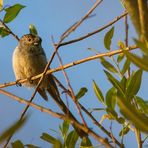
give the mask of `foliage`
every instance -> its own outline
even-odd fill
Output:
[[[108,90],[103,90],[100,83],[98,83],[96,79],[92,81],[92,86],[98,102],[96,106],[101,104],[103,108],[91,108],[92,113],[85,109],[79,104],[80,100],[88,93],[88,89],[86,87],[82,87],[75,96],[75,104],[80,108],[79,113],[82,109],[90,118],[105,134],[109,133],[108,135],[109,141],[113,142],[113,144],[119,144],[117,145],[124,148],[124,143],[118,143],[113,135],[110,130],[106,130],[101,124],[104,120],[110,120],[107,122],[114,122],[120,126],[120,131],[116,131],[123,141],[123,139],[129,132],[134,131],[137,138],[137,131],[139,131],[139,138],[143,133],[147,135],[148,133],[148,104],[138,93],[141,87],[143,76],[143,72],[148,72],[148,19],[147,15],[148,10],[147,1],[142,1],[140,6],[138,3],[138,0],[133,1],[127,0],[121,0],[124,7],[128,12],[133,24],[138,35],[138,39],[133,39],[134,43],[140,50],[141,57],[138,52],[132,53],[130,48],[122,41],[115,43],[122,51],[115,56],[113,55],[109,56],[105,55],[99,58],[101,64],[104,70],[104,73],[107,79],[111,86]],[[71,148],[78,147],[85,148],[93,147],[92,141],[89,136],[92,135],[88,132],[90,132],[91,128],[87,127],[87,132],[84,127],[84,129],[87,135],[82,137],[78,134],[76,130],[71,127],[71,124],[73,124],[74,120],[64,120],[63,122],[59,127],[59,131],[55,131],[58,136],[54,136],[48,132],[42,133],[40,139],[47,143],[55,148]],[[4,11],[4,16],[1,22],[0,27],[0,35],[2,38],[7,36],[13,33],[7,25],[16,19],[18,15],[26,6],[20,4],[16,4],[12,6],[6,7],[3,6],[3,2],[4,1],[0,0],[0,12]],[[14,133],[24,126],[24,125],[28,119],[28,115],[24,118],[16,122],[3,132],[0,136],[0,141],[1,143],[11,136]],[[105,33],[104,38],[104,46],[107,53],[112,51],[113,38],[115,34],[116,27],[114,26]],[[31,148],[36,148],[40,147],[33,144],[24,144],[22,140],[17,139],[11,143],[12,148],[22,148],[26,147]],[[98,111],[102,113],[102,118],[100,122],[94,118],[92,111]],[[38,32],[35,26],[32,23],[29,27],[30,34],[38,35]],[[143,145],[144,139],[137,139],[137,143],[140,140]],[[133,68],[132,63],[137,67],[133,69]],[[107,137],[103,140],[108,142]],[[93,132],[97,135],[96,131]],[[70,116],[69,114],[64,116]],[[70,118],[65,118],[67,119],[72,119]],[[85,127],[87,125],[82,125]],[[90,48],[91,50],[94,48]]]

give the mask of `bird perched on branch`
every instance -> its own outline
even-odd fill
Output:
[[[13,53],[12,61],[13,65],[13,69],[15,74],[16,80],[28,78],[28,81],[22,84],[27,87],[36,87],[38,83],[39,79],[35,80],[32,82],[29,81],[29,78],[33,76],[37,75],[43,72],[47,63],[47,61],[46,56],[41,44],[42,43],[42,39],[39,36],[31,34],[25,34],[20,40],[18,45],[15,49]],[[48,98],[46,94],[46,90],[53,98],[57,97],[55,98],[59,97],[59,93],[55,82],[54,81],[52,74],[45,76],[39,88],[38,87],[38,92],[47,102]]]
[[[37,75],[43,72],[46,66],[47,62],[46,56],[44,51],[41,45],[42,40],[41,39],[39,36],[31,34],[26,34],[28,35],[24,35],[20,40],[18,45],[15,49],[13,53],[12,61],[13,65],[13,69],[15,74],[16,80],[22,79],[29,78],[33,76]],[[37,91],[47,102],[48,98],[46,94],[46,92],[48,92],[57,104],[66,115],[68,115],[73,122],[72,121],[73,126],[78,133],[80,137],[87,136],[87,133],[77,128],[77,124],[78,122],[77,120],[70,111],[64,103],[61,98],[52,74],[48,74],[50,75],[46,75],[43,80]],[[39,79],[37,79],[32,82],[31,82],[29,80],[22,84],[27,87],[36,87],[39,81]]]

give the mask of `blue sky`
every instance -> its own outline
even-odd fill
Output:
[[[53,48],[51,40],[51,36],[53,36],[56,43],[59,39],[60,35],[68,28],[83,17],[95,2],[95,0],[61,0],[63,1],[55,0],[37,0],[39,1],[33,0],[32,1],[26,0],[5,0],[3,5],[12,5],[18,3],[26,6],[14,21],[8,24],[12,31],[20,37],[25,34],[29,33],[28,24],[34,24],[43,40],[42,44],[49,60],[54,49]],[[95,60],[70,68],[66,70],[75,93],[77,93],[80,88],[84,86],[88,88],[88,92],[81,102],[86,108],[99,107],[103,107],[97,100],[93,92],[92,83],[93,78],[99,85],[104,93],[111,85],[107,81],[103,72],[103,68],[99,62],[99,60]],[[61,121],[49,115],[40,112],[30,107],[29,111],[32,114],[29,120],[23,129],[18,132],[13,138],[13,140],[19,138],[26,144],[31,143],[36,144],[45,148],[49,146],[39,138],[43,132],[54,133],[49,129],[58,129],[59,124]],[[110,1],[104,0],[98,8],[93,12],[96,16],[87,20],[74,32],[65,40],[70,40],[86,34],[99,28],[124,12],[124,10],[119,0],[112,0]],[[108,29],[83,41],[60,48],[59,52],[64,64],[66,64],[95,54],[87,49],[89,48],[94,48],[100,52],[104,52],[106,51],[103,44],[103,38]],[[16,80],[13,73],[11,60],[13,51],[17,45],[17,41],[11,36],[9,36],[0,40],[0,48],[1,52],[0,57],[0,83],[3,83]],[[12,123],[18,119],[24,107],[25,106],[7,97],[0,95],[1,102],[0,105],[0,132],[1,132]],[[113,40],[112,49],[117,49],[117,43],[119,40],[124,41],[124,21],[121,20],[115,24],[115,34]],[[11,86],[5,89],[17,95],[26,99],[29,99],[34,89],[29,89],[22,87]],[[45,102],[38,94],[35,98],[34,102],[43,106],[48,107],[56,111],[59,111],[52,100]],[[147,95],[146,92],[148,79],[146,72],[144,74],[142,86],[139,94],[146,99]],[[136,145],[135,138],[131,132],[125,139],[125,145],[136,147]],[[54,73],[60,81],[66,86],[65,79],[62,72]],[[129,32],[129,38],[137,37],[133,28],[131,25]],[[51,68],[55,68],[60,65],[56,57],[51,65]],[[99,121],[101,118],[102,113],[94,113]],[[76,115],[77,113],[76,108],[71,104],[71,109]],[[108,122],[105,121],[103,124],[109,126]],[[129,40],[129,45],[133,44],[132,40]],[[94,125],[89,121],[89,126],[91,127]],[[117,125],[113,129],[120,129]],[[4,14],[0,14],[0,18],[2,18]],[[128,138],[132,139],[129,144]]]

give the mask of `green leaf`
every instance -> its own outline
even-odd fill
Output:
[[[114,27],[112,27],[106,34],[104,38],[104,45],[107,50],[110,50],[111,41],[114,33]]]
[[[19,120],[17,121],[2,133],[1,132],[0,139],[0,143],[4,141],[4,140],[10,136],[15,132],[18,131],[22,126],[23,128],[23,126],[26,122],[28,120],[28,116],[24,117],[21,121]]]
[[[83,137],[81,142],[80,147],[86,148],[90,148],[88,147],[92,148],[93,145],[92,144],[90,139],[88,138],[90,137]]]
[[[104,58],[100,58],[100,60],[102,64],[105,68],[111,72],[115,73],[119,73],[118,72],[114,66],[106,60]]]
[[[146,101],[144,101],[141,97],[135,96],[136,103],[137,103],[139,107],[141,112],[148,115],[148,103],[147,105]]]
[[[28,148],[39,148],[41,147],[30,144],[26,144],[28,145],[24,145]]]
[[[10,7],[5,9],[6,13],[4,17],[4,20],[2,20],[6,23],[8,23],[15,19],[17,15],[18,15],[22,8],[23,10],[24,7],[26,7],[20,4],[16,4]]]
[[[140,88],[142,76],[142,70],[139,70],[135,72],[131,79],[129,84],[128,85],[127,89],[126,94],[127,99],[132,99],[134,96],[135,95],[137,94]]]
[[[118,80],[113,77],[110,73],[104,70],[105,73],[108,78],[108,79],[113,86],[122,94],[122,96],[126,97],[125,96],[124,91],[122,87],[122,86]]]
[[[0,27],[0,37],[4,37],[10,34],[10,33],[6,28],[2,27]]]
[[[112,119],[117,120],[118,119],[118,115],[115,110],[114,110],[111,108],[106,108],[106,112],[108,113],[111,118]]]
[[[139,41],[141,40],[134,39],[134,40],[136,44],[144,53],[148,55],[148,43],[144,41]]]
[[[120,81],[121,87],[122,87],[124,92],[126,91],[127,81],[126,77],[124,76],[123,75],[121,82]]]
[[[116,100],[117,94],[116,90],[113,86],[111,89],[109,89],[106,95],[106,104],[108,108],[110,108],[114,109],[116,104]]]
[[[23,143],[19,140],[16,141],[12,143],[12,148],[24,148],[24,147]]]
[[[48,143],[54,144],[55,143],[57,139],[50,135],[46,133],[43,133],[41,137],[39,137],[45,141],[50,142]]]
[[[104,103],[104,99],[103,94],[101,90],[98,86],[94,80],[93,81],[93,88],[96,95],[100,102]]]
[[[148,56],[146,57],[145,55],[145,58],[142,58],[134,54],[130,53],[129,52],[124,50],[124,52],[129,60],[131,60],[131,62],[132,62],[137,66],[142,69],[146,71],[148,71]]]
[[[58,140],[54,143],[53,148],[63,148],[63,146],[61,142],[59,141],[61,140]]]
[[[75,148],[76,147],[76,143],[79,137],[76,131],[72,130],[74,131],[71,131],[68,135],[65,143],[66,147],[71,148]]]
[[[122,53],[120,53],[117,58],[117,62],[120,63],[124,58],[124,54]]]
[[[142,131],[146,133],[148,133],[148,125],[147,127],[148,121],[148,117],[142,113],[140,113],[138,109],[136,109],[134,105],[130,103],[130,101],[122,97],[124,96],[120,95],[120,92],[118,95],[118,99],[117,99],[120,111],[124,116],[126,118],[131,122],[132,122],[135,127]]]
[[[77,94],[76,97],[77,100],[81,98],[87,93],[88,89],[86,87],[82,87]]]
[[[129,59],[126,59],[126,60],[123,67],[122,71],[121,72],[123,76],[130,67],[130,63],[131,63]]]
[[[69,130],[70,122],[66,120],[64,121],[63,122],[62,126],[59,126],[59,128],[61,132],[64,139],[66,138],[68,130]]]
[[[126,47],[124,42],[120,41],[118,41],[118,44],[119,48],[124,50]],[[121,54],[122,54],[122,53],[121,52]]]
[[[52,136],[46,133],[45,134],[44,132],[40,138],[49,143],[53,145],[54,148],[58,148],[60,147],[57,147],[62,145],[60,141],[61,140],[59,140]]]
[[[36,27],[34,25],[30,24],[29,26],[29,30],[30,34],[38,35],[38,33]]]
[[[124,128],[120,131],[119,136],[123,136],[127,134],[130,130],[129,125],[128,125],[124,127],[122,127]]]

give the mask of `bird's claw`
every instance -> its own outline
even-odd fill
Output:
[[[22,79],[18,79],[16,80],[16,84],[17,88],[19,85],[21,88],[22,85],[19,81]]]
[[[33,77],[28,77],[27,80],[30,84],[33,84],[33,80],[30,79]]]

